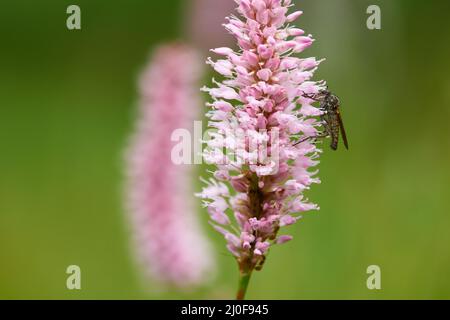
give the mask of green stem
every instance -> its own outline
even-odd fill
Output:
[[[248,285],[252,272],[253,271],[250,271],[246,272],[240,272],[239,282],[237,295],[236,298],[238,300],[244,300]]]

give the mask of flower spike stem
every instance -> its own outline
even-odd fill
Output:
[[[236,298],[238,300],[244,300],[248,285],[251,277],[252,271],[247,271],[249,272],[240,272],[239,282],[237,295]]]

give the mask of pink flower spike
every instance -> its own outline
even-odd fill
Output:
[[[261,270],[271,245],[285,243],[293,238],[289,235],[278,236],[279,230],[298,221],[298,213],[319,208],[303,198],[303,192],[320,181],[316,176],[318,170],[313,170],[321,151],[313,138],[320,130],[321,122],[317,117],[322,115],[322,110],[313,106],[314,100],[304,95],[317,93],[323,89],[324,82],[316,82],[311,80],[320,62],[313,58],[301,58],[293,56],[313,44],[312,36],[305,36],[302,29],[290,25],[302,12],[287,13],[292,1],[286,0],[237,0],[240,17],[230,16],[225,27],[234,37],[239,49],[234,51],[219,48],[212,51],[226,57],[227,63],[220,59],[208,62],[227,79],[220,82],[213,81],[213,88],[205,88],[212,100],[208,113],[209,127],[216,130],[216,138],[206,141],[207,147],[202,155],[214,167],[213,176],[226,177],[223,181],[231,190],[227,195],[215,194],[208,199],[203,198],[204,203],[214,214],[210,219],[224,227],[219,230],[227,239],[227,247],[236,259],[242,274],[248,274],[255,270]],[[211,194],[209,181],[204,190]],[[230,159],[231,163],[223,164],[223,158]],[[228,215],[234,219],[225,220],[223,215]],[[220,204],[220,215],[215,214]],[[227,206],[217,199],[222,198]]]
[[[189,188],[192,176],[191,168],[186,165],[175,165],[171,158],[172,143],[170,138],[173,130],[180,128],[191,129],[200,101],[198,90],[198,81],[202,72],[201,59],[192,48],[180,44],[164,45],[157,49],[148,67],[143,73],[140,83],[141,100],[136,131],[131,139],[126,158],[127,174],[126,194],[128,211],[134,238],[135,250],[143,268],[156,282],[178,288],[200,285],[208,281],[214,268],[214,261],[210,245],[201,228]]]

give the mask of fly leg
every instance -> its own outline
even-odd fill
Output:
[[[295,146],[301,143],[310,139],[317,139],[330,137],[328,136],[330,135],[326,132],[322,132],[324,133],[320,133],[319,135],[311,136],[306,137],[294,143],[293,146]]]
[[[302,96],[309,99],[316,101],[317,102],[322,100],[318,98],[317,99],[316,94],[308,94],[304,93]]]

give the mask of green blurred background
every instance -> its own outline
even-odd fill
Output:
[[[5,1],[0,12],[0,298],[63,299],[233,298],[238,272],[234,260],[227,255],[222,238],[205,226],[217,250],[220,268],[218,278],[211,286],[194,292],[176,293],[149,288],[142,284],[130,250],[128,229],[122,207],[122,151],[132,127],[137,103],[136,77],[146,62],[150,49],[160,42],[177,38],[183,29],[182,16],[188,0],[152,1]],[[301,299],[409,299],[450,298],[450,59],[449,1],[391,0],[297,0],[296,5],[306,12],[297,23],[318,40],[303,56],[327,57],[315,78],[327,80],[331,89],[341,97],[343,113],[351,151],[325,149],[320,166],[321,185],[314,186],[307,196],[322,207],[319,212],[306,214],[301,222],[290,228],[296,240],[272,250],[263,271],[255,274],[249,287],[248,298]],[[82,272],[82,290],[67,291],[65,269],[70,264],[80,265]],[[65,27],[68,4],[79,4],[82,12],[82,31],[70,31]],[[382,30],[369,31],[366,27],[366,8],[371,4],[380,5],[382,12]],[[380,265],[382,274],[382,290],[366,289],[366,267],[373,264]],[[202,212],[202,219],[206,226],[207,215]]]

